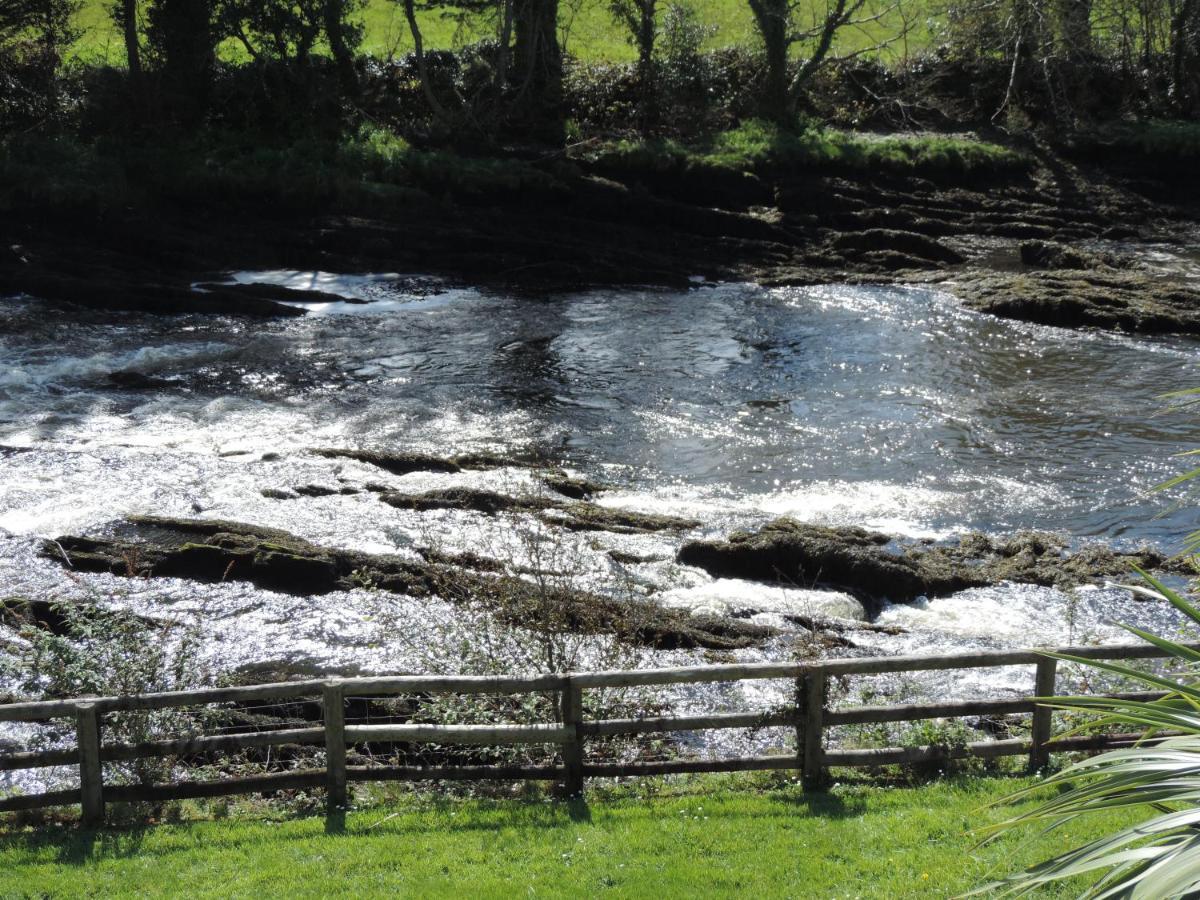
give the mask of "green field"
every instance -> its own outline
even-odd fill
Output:
[[[1006,817],[1012,811],[980,808],[1028,783],[1025,779],[980,778],[945,781],[908,789],[844,784],[825,794],[805,795],[788,782],[730,776],[667,786],[651,782],[606,795],[594,791],[586,807],[543,800],[403,801],[350,813],[343,833],[327,834],[321,817],[264,820],[262,810],[221,820],[89,833],[65,826],[0,835],[0,897],[146,896],[231,897],[421,896],[648,897],[725,896],[840,898],[949,897],[1063,848],[1064,842],[1101,835],[1103,827],[1129,822],[1129,814],[1107,814],[1098,820],[1072,822],[1063,835],[1012,834],[981,849],[967,828]],[[1074,896],[1067,888],[1046,896]]]
[[[562,0],[560,11],[560,29],[567,51],[583,60],[628,61],[636,56],[624,35],[614,24],[605,0]],[[76,47],[76,54],[85,61],[122,65],[124,56],[120,34],[112,24],[108,11],[112,0],[85,0],[77,21],[83,33]],[[402,55],[411,51],[412,43],[401,7],[393,0],[369,0],[363,17],[367,32],[362,49],[375,56]],[[708,41],[709,46],[752,45],[754,41],[752,17],[746,0],[691,0],[690,4],[704,24],[714,29]],[[419,15],[427,45],[432,48],[452,48],[479,38],[483,34],[479,28],[463,28],[456,22],[438,13],[424,12]],[[841,38],[841,47],[854,48],[877,40],[880,34],[898,27],[896,22],[884,21],[864,28],[848,30]],[[915,47],[918,36],[927,26],[923,24],[910,36],[909,47]],[[825,7],[821,0],[812,0],[814,10]],[[890,52],[903,54],[903,45],[898,43]],[[230,52],[236,54],[237,47],[230,46]]]

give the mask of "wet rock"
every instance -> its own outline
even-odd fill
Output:
[[[621,565],[634,565],[662,561],[663,557],[656,555],[641,555],[613,549],[606,552],[610,559]]]
[[[470,551],[459,553],[447,553],[430,547],[417,547],[416,552],[428,562],[444,566],[453,566],[477,571],[499,573],[506,571],[507,566],[502,562]]]
[[[260,283],[220,283],[207,282],[196,285],[199,290],[210,293],[231,294],[284,303],[340,303],[356,305],[366,304],[370,301],[316,290],[295,289],[279,285]]]
[[[294,493],[301,496],[314,498],[341,495],[353,495],[361,493],[360,489],[346,485],[338,486],[332,486],[316,484],[309,484],[294,488]]]
[[[556,472],[543,477],[542,482],[550,489],[563,496],[576,500],[589,500],[596,494],[606,490],[607,486],[582,477],[571,476],[564,472]]]
[[[300,496],[295,492],[287,489],[271,488],[264,488],[259,492],[262,496],[268,499],[285,500],[296,499]]]
[[[1182,280],[1139,272],[1089,269],[1080,271],[1062,270],[1028,272],[1023,274],[1001,273],[978,273],[948,286],[968,307],[997,316],[1062,327],[1090,327],[1144,333],[1200,333],[1200,288]]]
[[[801,524],[784,518],[764,526],[759,532],[736,532],[726,541],[697,541],[686,543],[676,556],[680,563],[701,568],[715,577],[730,577],[788,584],[804,588],[822,586],[846,591],[856,596],[872,598],[910,599],[929,592],[928,584],[913,561],[888,551],[889,536],[857,528],[835,528]]]
[[[899,254],[901,258],[915,259],[919,262],[954,264],[962,263],[965,259],[957,252],[934,239],[912,232],[874,228],[840,235],[833,240],[832,244],[838,251],[878,252]]]
[[[1063,538],[1043,533],[1023,533],[1002,541],[973,533],[947,545],[913,542],[858,528],[817,526],[782,518],[755,532],[738,532],[723,541],[694,541],[682,546],[677,561],[703,569],[715,577],[729,577],[810,587],[819,586],[847,591],[877,609],[884,600],[903,602],[922,596],[945,596],[968,588],[988,586],[1008,581],[1066,588],[1131,574],[1134,566],[1150,570],[1183,571],[1183,564],[1149,549],[1124,554],[1100,545],[1090,545],[1070,554]]]
[[[178,383],[167,379],[130,370],[113,372],[108,375],[106,380],[112,386],[129,390],[150,390],[177,387]]]
[[[242,315],[260,317],[303,316],[306,310],[274,301],[225,290],[195,291],[174,273],[144,272],[117,273],[107,268],[92,269],[83,277],[66,274],[62,271],[24,265],[19,269],[0,267],[0,295],[25,294],[42,299],[96,309],[138,311],[161,314],[200,313]]]
[[[1019,247],[1020,258],[1023,264],[1031,268],[1046,269],[1071,269],[1080,270],[1103,267],[1108,264],[1097,256],[1065,245],[1048,241],[1032,240],[1022,242]]]
[[[42,556],[80,572],[104,572],[127,577],[176,577],[205,582],[247,581],[261,588],[306,596],[365,587],[412,596],[438,596],[453,602],[480,604],[504,621],[536,630],[615,634],[628,641],[665,649],[690,648],[734,649],[756,645],[778,633],[773,629],[742,622],[699,620],[640,599],[618,599],[581,590],[544,586],[513,576],[471,572],[443,562],[418,561],[387,554],[371,554],[316,545],[281,530],[228,521],[135,517],[124,522],[113,537],[65,536],[42,545]]]
[[[311,451],[322,457],[336,459],[349,459],[375,466],[396,475],[407,475],[415,472],[458,473],[467,470],[488,470],[504,468],[530,468],[537,464],[531,461],[489,453],[470,453],[447,457],[441,457],[424,453],[401,451],[382,451],[334,448],[319,448]]]
[[[372,465],[396,475],[404,475],[416,472],[437,472],[456,473],[461,471],[461,467],[452,460],[419,453],[378,451],[331,448],[320,448],[312,451],[319,456],[336,459],[348,459]]]
[[[392,491],[379,495],[382,501],[396,508],[419,511],[442,510],[466,510],[492,515],[503,513],[528,513],[539,515],[545,522],[574,531],[600,531],[628,534],[689,530],[701,526],[699,521],[671,516],[604,507],[584,502],[566,502],[534,494],[511,496],[487,490],[470,488],[448,488],[416,494],[406,494]]]
[[[685,531],[700,527],[702,523],[696,520],[667,515],[647,513],[583,503],[573,503],[562,507],[560,513],[544,516],[546,520],[574,531],[604,531],[629,534],[668,531]]]
[[[393,492],[382,494],[379,499],[395,508],[423,511],[448,509],[453,510],[468,510],[491,515],[513,511],[532,512],[555,508],[560,505],[554,501],[532,496],[509,496],[486,490],[467,488],[449,488],[412,495]]]

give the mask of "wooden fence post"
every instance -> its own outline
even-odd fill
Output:
[[[1029,767],[1032,772],[1040,771],[1049,764],[1049,742],[1051,738],[1052,720],[1052,710],[1042,705],[1037,705],[1032,715]],[[1038,661],[1036,670],[1034,696],[1039,697],[1050,697],[1056,695],[1056,676],[1058,660],[1050,657],[1044,657]]]
[[[823,786],[825,779],[823,767],[823,722],[826,693],[826,677],[823,667],[815,666],[807,671],[802,678],[803,690],[803,710],[802,783],[806,790],[817,789]]]
[[[330,680],[322,686],[322,700],[327,760],[326,768],[327,810],[331,815],[345,809],[348,800],[346,758],[347,754],[345,728],[344,692],[340,682]]]
[[[582,690],[568,675],[566,685],[561,692],[560,709],[563,726],[573,730],[573,739],[562,746],[561,751],[565,770],[564,791],[568,797],[582,796],[584,788],[583,765],[584,761],[584,740],[581,727],[583,714]]]
[[[75,705],[78,751],[79,757],[81,800],[81,823],[90,827],[101,825],[104,819],[103,777],[100,750],[100,730],[99,717],[95,704],[91,702],[80,702]]]

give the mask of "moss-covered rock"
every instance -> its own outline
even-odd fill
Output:
[[[737,621],[703,621],[639,598],[620,599],[585,591],[545,586],[502,572],[495,560],[463,569],[463,560],[430,554],[421,562],[387,554],[371,554],[316,545],[283,531],[228,521],[138,517],[125,521],[113,537],[64,536],[44,544],[41,552],[47,558],[82,572],[106,572],[127,577],[176,577],[206,582],[245,581],[266,589],[301,595],[318,595],[365,586],[411,596],[438,596],[451,601],[481,603],[504,621],[536,630],[615,634],[628,641],[665,649],[694,648],[731,649],[756,645],[777,633],[773,629]]]
[[[1126,554],[1101,545],[1090,545],[1069,553],[1065,539],[1045,533],[1022,533],[1001,541],[976,533],[945,544],[916,542],[858,528],[818,526],[781,518],[754,532],[737,532],[724,541],[695,541],[682,546],[677,561],[703,569],[712,575],[809,586],[822,586],[847,591],[876,609],[883,600],[902,602],[921,596],[944,596],[961,590],[1009,581],[1067,588],[1129,574],[1135,568],[1185,572],[1184,564],[1149,548]]]
[[[1200,333],[1200,288],[1180,279],[1131,270],[1095,269],[1072,270],[1059,269],[1016,274],[1001,272],[980,273],[957,280],[949,287],[968,307],[997,316],[1063,327],[1089,327],[1144,333]]]

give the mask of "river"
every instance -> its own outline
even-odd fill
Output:
[[[91,312],[48,307],[30,298],[0,299],[0,596],[92,599],[150,615],[195,618],[204,636],[204,654],[219,668],[254,673],[409,670],[435,664],[453,670],[453,655],[430,662],[454,626],[454,609],[434,600],[400,602],[368,589],[312,598],[275,594],[240,583],[212,584],[77,575],[35,555],[40,538],[94,531],[132,513],[222,518],[283,528],[321,544],[410,554],[415,546],[522,553],[513,522],[466,512],[410,512],[385,506],[371,493],[271,500],[263,489],[379,482],[410,492],[461,483],[514,492],[529,486],[527,470],[395,476],[363,464],[314,456],[312,447],[404,448],[444,456],[471,450],[535,457],[613,486],[599,503],[700,519],[697,536],[716,537],[781,516],[937,539],[965,531],[1055,530],[1073,538],[1174,548],[1197,521],[1191,506],[1173,507],[1153,486],[1181,470],[1174,455],[1195,441],[1192,416],[1164,411],[1162,393],[1200,383],[1200,347],[1194,341],[1061,330],[976,315],[933,289],[855,286],[766,289],[752,285],[698,284],[688,291],[622,289],[530,297],[450,286],[418,277],[241,272],[237,278],[315,288],[370,302],[313,306],[306,318],[271,321]],[[885,609],[878,619],[904,632],[855,636],[867,652],[893,653],[1115,639],[1114,620],[1166,627],[1172,622],[1163,605],[1135,602],[1121,589],[1097,587],[1069,596],[1052,588],[1006,585]],[[825,607],[818,593],[713,579],[673,562],[679,535],[560,534],[580,583],[603,591],[617,579],[675,605],[725,609],[753,600],[760,608]],[[117,386],[108,376],[129,370],[159,379],[140,389]],[[676,652],[645,655],[645,664],[692,658]],[[648,561],[620,564],[608,554],[614,548]],[[791,652],[787,641],[743,658]]]

